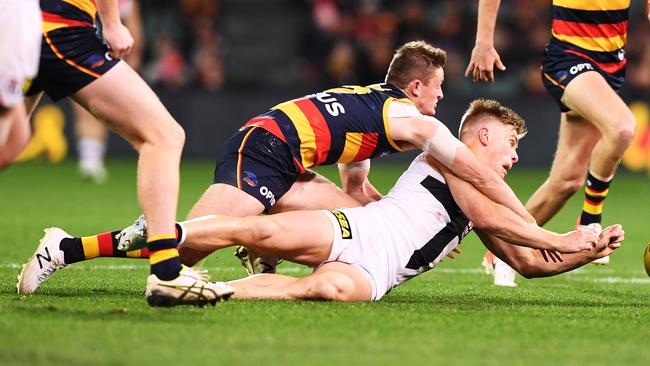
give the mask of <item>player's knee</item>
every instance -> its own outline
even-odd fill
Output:
[[[354,291],[355,288],[353,280],[346,276],[338,273],[328,273],[315,276],[314,291],[315,297],[320,299],[334,301],[349,301],[353,299]]]
[[[568,174],[557,180],[553,186],[553,191],[558,195],[564,197],[569,197],[581,190],[584,183],[585,177],[580,174]]]
[[[251,235],[251,242],[255,242],[259,246],[258,251],[273,251],[276,247],[277,243],[275,239],[282,228],[276,222],[265,217],[253,217],[246,219],[245,225],[243,225],[243,229]]]

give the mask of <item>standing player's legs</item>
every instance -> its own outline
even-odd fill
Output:
[[[119,62],[106,73],[74,94],[73,99],[100,120],[103,121],[131,143],[139,153],[137,187],[139,203],[148,220],[149,248],[152,252],[150,259],[152,266],[152,273],[162,280],[170,280],[176,277],[181,269],[177,251],[174,226],[179,186],[179,172],[180,158],[184,140],[184,132],[165,108],[157,97],[136,72],[123,62]]]
[[[581,219],[581,224],[600,223],[602,206],[610,182],[618,166],[619,161],[633,138],[635,125],[634,117],[629,109],[598,72],[585,72],[574,79],[567,85],[561,101],[575,113],[563,113],[557,152],[549,178],[531,198],[526,207],[537,220],[540,225],[546,223],[583,184],[585,175],[588,175],[589,185],[600,188],[595,192],[588,187],[586,192],[585,207],[592,221],[584,223]],[[589,197],[591,193],[596,193],[595,197]]]

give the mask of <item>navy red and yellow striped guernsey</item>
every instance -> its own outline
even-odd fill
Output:
[[[589,60],[606,72],[615,75],[623,70],[626,63],[624,48],[627,40],[627,36],[630,0],[553,0],[552,13],[553,18],[552,27],[552,43],[561,43],[566,48],[564,52],[570,53]]]
[[[355,86],[345,86],[328,90],[285,102],[277,105],[267,112],[248,121],[243,127],[256,126],[265,129],[286,143],[289,147],[296,163],[301,171],[324,164],[347,163],[388,155],[403,150],[392,140],[387,113],[389,104],[394,101],[413,104],[402,91],[390,84],[378,84],[367,87]]]
[[[53,30],[68,27],[93,27],[97,11],[95,0],[41,0],[40,4],[42,12],[43,22],[43,34]]]

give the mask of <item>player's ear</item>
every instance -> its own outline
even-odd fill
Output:
[[[417,96],[416,97],[420,95],[420,91],[422,86],[422,82],[418,79],[414,79],[409,83],[409,87],[411,92],[413,96]]]
[[[482,128],[478,129],[478,138],[482,145],[487,146],[489,143],[489,132],[488,128],[484,127],[480,127]]]

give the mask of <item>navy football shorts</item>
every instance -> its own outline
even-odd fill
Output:
[[[215,170],[214,183],[222,183],[236,187],[252,196],[264,205],[267,213],[273,206],[291,187],[301,174],[295,162],[288,145],[270,132],[259,127],[252,126],[243,129],[229,139],[222,148]]]
[[[565,52],[567,49],[552,41],[545,49],[542,64],[542,80],[546,89],[552,96],[560,108],[561,112],[567,112],[571,110],[560,101],[567,85],[576,77],[584,72],[595,71],[602,75],[615,92],[618,92],[622,86],[624,79],[624,69],[617,72],[616,75],[606,72],[596,64],[590,60],[568,52]]]
[[[121,60],[111,58],[108,53],[109,49],[97,35],[97,29],[93,27],[66,27],[53,30],[43,35],[38,75],[25,94],[29,96],[45,91],[52,100],[56,101],[73,94],[100,77]]]

